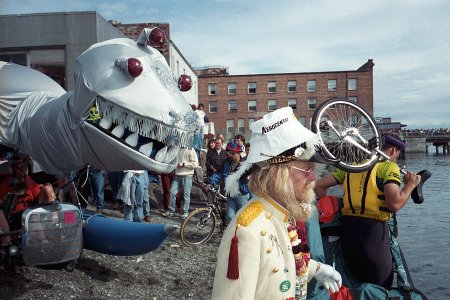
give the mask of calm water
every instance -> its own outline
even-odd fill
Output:
[[[424,200],[423,204],[414,204],[412,200],[398,213],[399,235],[399,243],[405,255],[415,286],[421,290],[431,299],[450,299],[450,182],[450,155],[437,154],[407,154],[406,159],[398,162],[400,166],[406,165],[407,170],[417,172],[426,169],[433,174],[423,186]]]
[[[406,159],[398,161],[399,166],[405,166],[408,171],[418,172],[424,169],[430,171],[432,175],[423,186],[424,200],[423,204],[414,204],[412,199],[398,212],[397,217],[399,232],[398,240],[407,262],[415,287],[424,292],[427,297],[433,300],[450,299],[450,178],[450,155],[436,154],[414,154],[406,154]],[[342,188],[332,188],[328,194],[342,195]],[[318,165],[317,171],[320,176],[328,172]]]

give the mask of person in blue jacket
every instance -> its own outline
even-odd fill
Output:
[[[217,185],[225,181],[226,178],[232,173],[238,170],[240,163],[243,158],[241,157],[241,153],[245,153],[245,148],[241,145],[235,140],[231,140],[226,147],[226,151],[228,152],[229,156],[225,162],[224,161],[223,171],[214,173],[208,180],[209,185]],[[227,222],[228,222],[235,217],[237,211],[246,204],[251,197],[248,187],[246,178],[239,179],[239,194],[233,197],[231,196],[227,196],[226,218]]]

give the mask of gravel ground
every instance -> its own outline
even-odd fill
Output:
[[[206,244],[195,247],[184,247],[179,238],[178,231],[170,235],[158,249],[143,256],[125,257],[110,256],[88,250],[84,250],[73,271],[69,271],[63,268],[43,268],[23,266],[17,266],[7,269],[0,265],[0,299],[134,299],[209,299],[211,295],[218,246],[221,241],[217,230],[213,239]],[[152,223],[160,223],[181,224],[181,218],[164,218],[160,209],[152,208]],[[151,199],[161,199],[161,192],[158,188],[153,186],[150,191]],[[204,200],[202,195],[197,191],[193,190],[192,201]],[[121,216],[118,212],[106,209],[104,213],[113,216]],[[159,207],[160,203],[152,202],[152,206]]]

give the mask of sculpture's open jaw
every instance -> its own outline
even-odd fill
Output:
[[[176,164],[177,155],[181,146],[185,147],[189,145],[191,133],[182,129],[148,118],[146,118],[136,113],[118,106],[114,106],[113,104],[102,99],[96,102],[96,107],[99,113],[91,113],[86,122],[92,125],[98,130],[124,145],[134,150],[139,152],[153,160],[163,164]]]
[[[171,164],[174,162],[178,153],[179,147],[174,146],[168,147],[162,142],[141,135],[128,129],[125,129],[123,124],[112,123],[108,129],[101,126],[106,122],[104,120],[102,125],[88,119],[87,122],[94,126],[105,134],[114,139],[122,144],[127,146],[135,151],[137,151],[154,160],[162,163]]]

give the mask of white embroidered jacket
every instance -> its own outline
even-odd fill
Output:
[[[287,230],[289,215],[288,211],[271,199],[264,199],[258,197],[250,202],[238,212],[237,217],[230,222],[223,236],[218,252],[218,257],[213,290],[212,299],[294,299],[296,277],[295,262]],[[227,278],[228,263],[231,240],[234,236],[237,223],[239,224],[236,232],[238,239],[239,278],[235,280]],[[311,259],[308,270],[316,270],[318,263]]]

